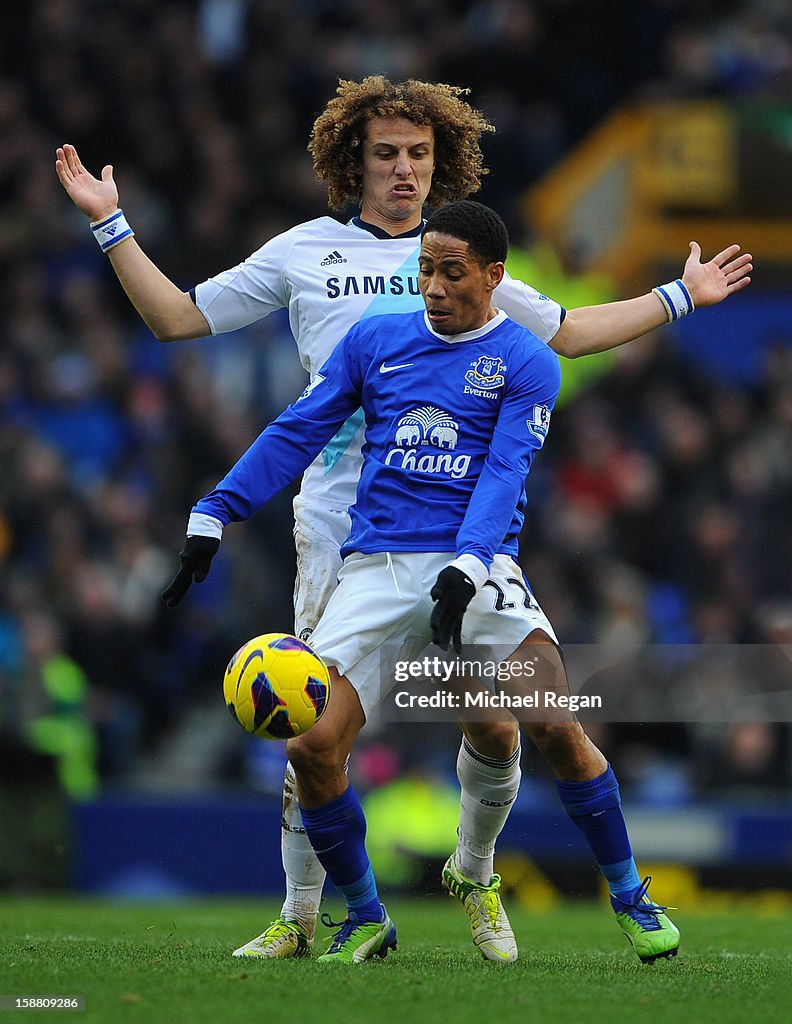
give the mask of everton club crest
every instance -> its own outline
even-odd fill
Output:
[[[466,393],[492,392],[506,384],[504,372],[507,367],[499,357],[479,356],[465,374],[465,379],[470,386],[465,388]],[[495,397],[493,394],[486,397]]]

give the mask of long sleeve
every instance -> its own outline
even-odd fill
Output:
[[[357,361],[353,358],[354,344],[348,342],[351,332],[335,350],[301,397],[270,423],[214,490],[198,501],[192,513],[208,515],[226,525],[230,522],[246,520],[290,482],[302,473],[347,419],[360,406],[360,374]]]
[[[488,567],[512,524],[515,510],[523,502],[525,481],[536,453],[543,445],[549,425],[550,415],[559,391],[561,378],[557,356],[549,349],[537,351],[504,397],[486,460],[474,489],[457,537],[456,555],[473,554]]]

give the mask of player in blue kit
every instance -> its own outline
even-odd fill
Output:
[[[298,225],[269,240],[237,266],[225,270],[187,292],[174,285],[144,253],[118,206],[119,197],[110,165],[96,178],[83,166],[73,145],[57,150],[56,170],[63,186],[76,205],[90,218],[95,236],[138,312],[160,340],[171,341],[235,330],[286,307],[300,359],[313,377],[349,328],[363,318],[422,308],[418,277],[418,252],[424,207],[466,197],[478,189],[485,170],[479,140],[492,126],[460,97],[464,90],[446,85],[413,81],[396,83],[372,75],[359,82],[344,81],[314,124],[309,147],[317,176],[328,183],[329,204],[337,209],[350,201],[359,201],[359,214],[344,224],[327,215]],[[751,257],[732,245],[704,264],[694,243],[679,282],[628,300],[570,310],[506,274],[496,290],[495,304],[561,355],[575,357],[624,344],[698,306],[713,304],[750,283]],[[493,848],[518,789],[520,777],[518,734],[513,725],[480,723],[462,739],[457,765],[461,796],[458,846],[443,881],[463,899],[479,949],[491,960],[516,955],[516,947],[498,894],[493,865]],[[353,503],[361,464],[362,414],[357,410],[307,469],[294,505],[297,578],[295,589],[295,632],[307,638],[315,627],[335,587],[341,563],[338,550],[351,529],[347,509]],[[287,893],[280,915],[264,932],[235,951],[235,955],[284,958],[305,955],[311,948],[325,874],[308,843],[293,792],[293,773],[286,768],[281,839]],[[404,424],[405,438],[416,424]]]
[[[314,729],[287,744],[306,832],[317,857],[347,902],[347,916],[321,960],[353,964],[396,948],[396,930],[380,901],[365,847],[365,817],[343,767],[369,710],[382,698],[382,646],[398,648],[398,658],[415,657],[429,641],[466,643],[522,661],[537,646],[555,679],[565,679],[552,628],[535,601],[495,602],[490,593],[513,585],[530,594],[515,559],[525,500],[525,477],[546,436],[561,379],[557,358],[547,346],[492,305],[492,297],[503,275],[508,239],[501,219],[486,207],[468,201],[448,204],[430,218],[424,230],[419,261],[419,278],[425,311],[370,318],[349,330],[300,399],[269,425],[227,476],[192,509],[179,572],[162,596],[171,607],[181,602],[192,582],[205,579],[226,525],[247,519],[301,471],[354,410],[362,406],[366,417],[364,459],[338,584],[311,639],[331,668],[334,690],[328,710]],[[680,935],[658,905],[649,902],[635,866],[612,770],[572,715],[563,721],[522,724],[554,769],[564,806],[584,833],[609,884],[616,917],[643,961],[676,954]],[[476,943],[506,962],[516,958],[516,945],[488,919],[483,895],[471,913],[466,901],[482,889],[467,880],[451,857],[443,873],[446,886],[467,905]]]

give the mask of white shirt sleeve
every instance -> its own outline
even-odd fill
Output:
[[[243,262],[196,286],[195,299],[197,307],[207,320],[213,335],[242,328],[266,316],[274,311],[289,306],[289,287],[286,271],[289,253],[293,242],[293,229],[268,241]]]
[[[543,341],[548,344],[558,330],[565,316],[565,309],[555,301],[542,294],[529,285],[516,280],[506,273],[503,280],[494,293],[493,300],[495,306],[504,311],[513,320],[529,329]]]

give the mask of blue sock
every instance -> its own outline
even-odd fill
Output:
[[[556,784],[564,807],[572,820],[585,836],[612,894],[621,895],[637,888],[641,884],[622,811],[618,782],[609,765],[603,774],[593,779],[580,782],[557,781]]]
[[[351,784],[344,793],[328,803],[313,809],[300,808],[302,820],[310,843],[332,882],[345,898],[348,911],[354,911],[361,921],[381,921],[383,913],[372,868],[365,848],[366,822],[363,809]]]

